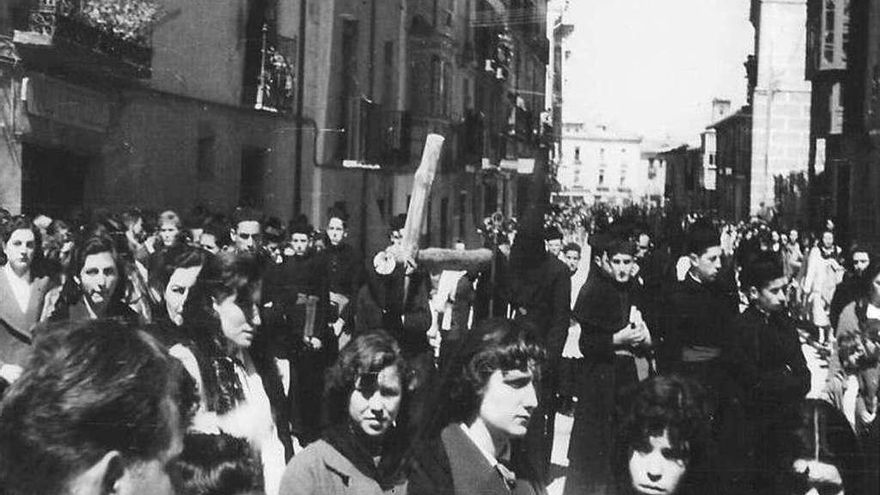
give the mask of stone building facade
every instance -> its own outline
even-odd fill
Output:
[[[811,83],[805,76],[807,0],[751,0],[751,21],[755,28],[755,57],[749,67],[750,97],[752,108],[752,141],[750,191],[750,213],[756,213],[764,207],[775,207],[779,217],[790,223],[803,221],[807,213],[806,191],[798,184],[805,184],[810,153],[810,129]]]

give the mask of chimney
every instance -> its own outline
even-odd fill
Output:
[[[728,116],[730,112],[731,106],[731,101],[723,99],[715,98],[712,102],[712,110],[711,123],[715,123]]]

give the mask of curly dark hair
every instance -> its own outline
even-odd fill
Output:
[[[9,240],[12,234],[18,230],[28,230],[32,232],[35,240],[34,255],[31,261],[31,270],[37,276],[42,275],[44,271],[42,241],[42,236],[40,231],[33,223],[30,217],[23,215],[17,215],[10,218],[0,229],[0,243],[4,246]],[[0,250],[0,267],[8,261],[3,250]]]
[[[533,372],[535,385],[540,383],[541,366],[546,358],[546,351],[531,339],[525,325],[519,322],[504,318],[490,318],[482,322],[469,332],[462,341],[459,348],[454,353],[444,373],[443,381],[434,398],[436,419],[428,427],[432,430],[439,429],[452,422],[465,422],[470,420],[477,414],[485,390],[491,376],[495,371],[528,370]]]
[[[619,414],[620,419],[618,441],[617,464],[621,479],[629,480],[626,468],[629,458],[634,451],[650,450],[650,438],[666,433],[674,457],[683,461],[688,467],[688,478],[693,481],[694,462],[706,459],[711,430],[709,401],[702,386],[692,379],[673,374],[669,376],[659,376],[643,381],[632,391],[628,401],[624,401]]]
[[[383,330],[374,330],[358,336],[341,349],[337,362],[326,371],[325,393],[327,418],[331,424],[341,424],[348,416],[348,406],[349,400],[358,380],[362,375],[377,373],[388,367],[396,366],[400,377],[403,393],[402,408],[407,403],[408,393],[412,391],[413,376],[407,363],[404,359],[398,343],[390,334]]]

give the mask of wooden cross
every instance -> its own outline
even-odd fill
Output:
[[[420,165],[415,174],[412,192],[402,239],[403,254],[412,258],[423,268],[432,272],[447,270],[488,270],[492,264],[493,253],[490,249],[460,250],[437,248],[419,249],[418,242],[432,186],[440,160],[444,138],[436,134],[428,134]]]

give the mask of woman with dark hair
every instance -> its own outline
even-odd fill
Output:
[[[428,422],[413,453],[408,489],[409,494],[535,494],[545,492],[538,480],[537,467],[530,463],[523,441],[533,415],[539,404],[536,384],[540,382],[540,368],[546,354],[543,349],[527,340],[525,327],[518,322],[495,317],[484,321],[469,332],[451,357],[442,382],[428,410],[436,416]]]
[[[405,480],[400,467],[406,437],[401,412],[405,410],[411,383],[411,375],[397,343],[387,332],[379,330],[358,336],[343,349],[335,365],[328,370],[327,395],[327,412],[332,425],[318,441],[312,443],[294,458],[285,471],[281,491],[282,495],[331,494],[353,493],[362,494],[404,493]]]
[[[184,338],[170,349],[171,354],[180,360],[196,381],[200,398],[200,406],[195,418],[193,429],[209,433],[225,432],[248,440],[260,455],[267,495],[276,495],[286,460],[292,453],[287,410],[282,382],[273,358],[257,340],[260,321],[258,309],[262,283],[259,263],[253,255],[225,252],[206,260],[183,306],[182,319]]]
[[[203,250],[196,248],[188,248],[183,250],[176,256],[150,272],[149,285],[159,303],[158,307],[154,308],[154,313],[157,319],[167,319],[177,327],[183,324],[183,310],[189,291],[195,283],[201,269],[209,255]]]
[[[859,495],[863,493],[864,460],[853,432],[842,413],[826,402],[810,398],[802,404],[791,427],[778,432],[777,444],[780,448],[780,454],[774,467],[777,476],[775,493],[802,495],[818,493],[833,495]]]
[[[31,333],[43,311],[44,297],[53,285],[50,279],[38,269],[41,250],[39,233],[28,217],[18,216],[11,219],[0,232],[0,245],[3,255],[3,263],[0,267],[0,378],[10,383],[17,378],[30,351]]]
[[[152,310],[157,336],[160,340],[166,343],[179,343],[184,336],[181,327],[183,323],[183,311],[184,305],[208,255],[205,251],[197,248],[186,248],[175,257],[162,265],[155,270],[150,272],[149,286],[153,296],[158,302]]]
[[[673,375],[666,377],[658,376],[640,383],[633,393],[627,406],[622,410],[616,464],[618,476],[618,492],[622,494],[665,495],[705,493],[699,463],[705,461],[710,432],[710,408],[704,390],[695,380]]]
[[[79,244],[75,246],[65,283],[61,288],[52,312],[47,316],[50,321],[95,319],[104,318],[119,318],[132,323],[139,321],[139,315],[127,305],[125,298],[126,290],[125,271],[111,238],[104,235],[98,234],[87,237]],[[47,295],[47,303],[52,299]]]

